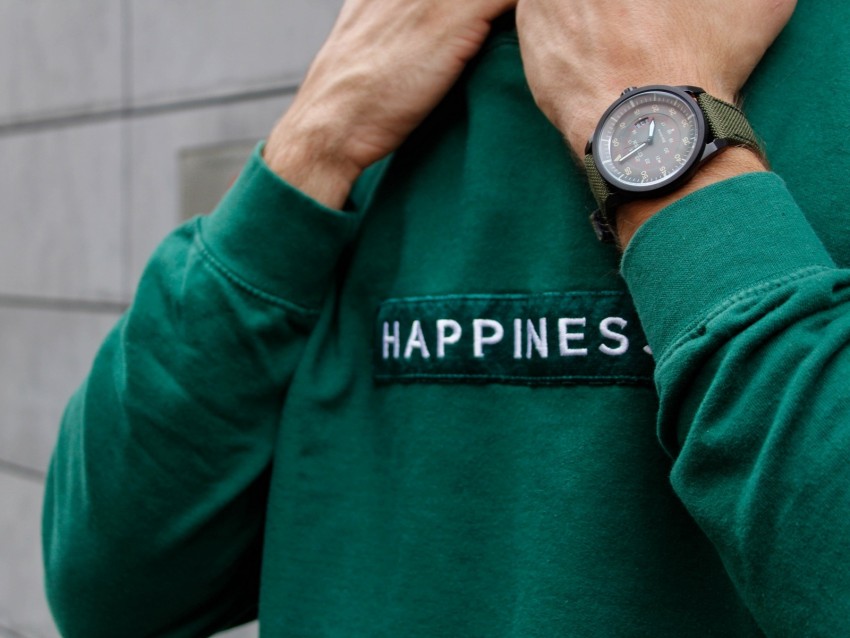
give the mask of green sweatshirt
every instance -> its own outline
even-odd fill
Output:
[[[46,488],[44,546],[49,600],[63,636],[92,638],[203,636],[259,616],[262,637],[850,636],[850,271],[850,228],[848,39],[833,26],[850,22],[850,4],[810,0],[798,12],[747,88],[746,108],[777,173],[747,175],[704,189],[661,212],[638,232],[622,261],[612,247],[597,243],[587,219],[593,199],[559,135],[536,108],[524,80],[515,31],[500,27],[448,98],[399,151],[360,179],[346,211],[327,210],[275,177],[256,153],[216,212],[180,227],[155,251],[132,306],[105,341],[88,378],[67,407]]]

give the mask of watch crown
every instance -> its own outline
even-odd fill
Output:
[[[624,96],[636,90],[639,87],[635,87],[633,86],[627,88],[622,92],[621,96]]]

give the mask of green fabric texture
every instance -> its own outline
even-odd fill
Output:
[[[662,360],[681,334],[716,311],[713,306],[727,304],[752,287],[803,271],[834,267],[834,263],[779,177],[771,173],[752,173],[710,186],[680,200],[649,220],[636,234],[623,257],[623,271],[641,317],[646,322],[649,341],[658,361]]]
[[[847,394],[850,282],[850,188],[846,160],[844,136],[822,136],[850,122],[847,104],[832,99],[849,91],[846,39],[822,27],[850,20],[850,5],[814,0],[802,5],[748,87],[744,106],[778,174],[741,176],[692,195],[658,214],[637,233],[622,263],[614,247],[598,243],[586,218],[595,206],[581,170],[536,106],[525,82],[515,34],[505,20],[449,96],[397,152],[361,178],[344,213],[325,209],[279,180],[255,153],[231,191],[211,216],[187,223],[163,241],[142,277],[134,303],[104,343],[87,378],[66,409],[47,483],[43,534],[48,598],[63,637],[201,637],[259,616],[262,638],[649,636],[842,636],[850,626],[850,404]],[[569,318],[587,317],[587,349],[619,343],[590,335],[605,317],[627,315],[632,359],[617,361],[630,375],[653,375],[654,384],[623,384],[612,378],[552,383],[540,377],[539,342],[507,362],[524,384],[493,376],[470,383],[401,376],[428,363],[416,336],[405,359],[414,320],[423,317],[423,339],[437,356],[433,319],[505,320],[505,345],[511,350],[510,319]],[[383,326],[406,308],[397,369],[382,380]],[[457,365],[476,366],[475,348],[458,341],[468,354]],[[644,340],[646,334],[657,364],[648,371]],[[546,362],[568,375],[569,357]]]
[[[332,278],[334,264],[342,248],[352,240],[359,222],[358,215],[328,209],[287,185],[272,172],[261,159],[262,145],[255,147],[253,159],[220,204],[218,214],[199,219],[198,240],[200,249],[207,251],[207,258],[236,283],[304,309],[316,311]],[[305,246],[304,237],[320,236],[324,240]],[[291,260],[280,260],[281,253],[299,257]],[[300,255],[308,249],[311,254],[305,260]],[[322,266],[317,268],[304,267],[312,263]]]

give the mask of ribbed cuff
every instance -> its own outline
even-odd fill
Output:
[[[256,148],[239,177],[213,213],[201,221],[201,237],[206,247],[221,264],[239,279],[267,294],[307,310],[318,309],[327,291],[340,253],[357,231],[360,215],[327,208],[285,182],[270,169],[262,158],[262,143]]]
[[[720,182],[693,193],[655,215],[640,228],[630,243],[623,257],[622,272],[633,297],[644,329],[657,360],[661,358],[677,337],[697,321],[729,298],[758,284],[780,278],[811,267],[834,267],[834,263],[780,178],[773,173],[751,173]]]

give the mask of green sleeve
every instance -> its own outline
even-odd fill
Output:
[[[105,341],[85,382],[67,407],[47,481],[43,533],[48,599],[63,637],[201,636],[256,617],[262,530],[273,444],[287,387],[328,289],[339,255],[357,228],[357,215],[326,209],[281,181],[265,166],[258,149],[213,215],[186,223],[160,245],[143,275],[134,303]]]
[[[674,460],[672,484],[679,497],[717,549],[734,584],[768,636],[845,636],[850,622],[850,354],[850,272],[836,267],[778,176],[766,173],[746,175],[701,190],[656,215],[639,230],[624,257],[623,270],[657,361],[656,384],[660,398],[659,437]]]

